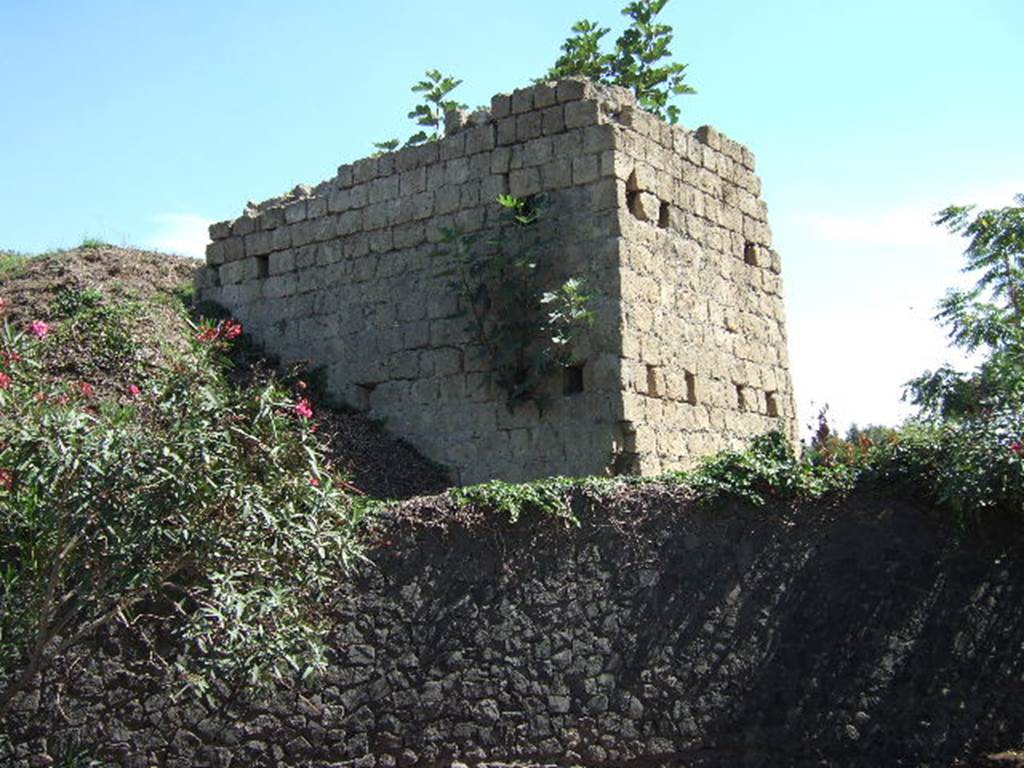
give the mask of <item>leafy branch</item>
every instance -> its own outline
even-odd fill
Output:
[[[969,238],[963,271],[979,273],[975,286],[968,290],[951,289],[940,302],[935,319],[947,327],[953,344],[969,352],[984,351],[987,357],[973,373],[958,372],[948,365],[921,375],[908,383],[909,398],[929,415],[947,417],[965,416],[1005,406],[1017,407],[1024,403],[1024,193],[1015,197],[1016,206],[984,210],[972,216],[973,206],[949,206],[938,214],[936,224]]]
[[[562,54],[548,71],[547,79],[583,76],[605,84],[628,88],[634,92],[640,105],[657,116],[676,124],[680,113],[678,107],[668,102],[673,96],[695,93],[694,89],[685,82],[685,64],[675,62],[660,63],[671,56],[670,45],[674,37],[671,25],[657,23],[655,19],[669,0],[635,0],[622,9],[622,13],[632,21],[617,39],[613,53],[602,53],[600,43],[609,30],[590,20],[579,20],[570,30],[574,33],[562,45]]]
[[[451,258],[452,266],[443,273],[452,277],[452,282],[470,319],[467,327],[490,358],[497,384],[505,390],[509,409],[532,400],[540,407],[544,406],[543,385],[550,372],[571,362],[573,342],[583,328],[593,322],[593,315],[587,307],[590,298],[581,279],[572,276],[549,290],[549,270],[545,269],[544,256],[547,244],[538,226],[546,205],[544,198],[501,195],[496,200],[504,210],[503,220],[496,237],[484,239],[450,228],[442,229],[442,254]]]
[[[404,146],[414,146],[442,138],[442,127],[445,113],[467,107],[449,96],[463,81],[446,75],[435,69],[425,71],[425,78],[412,86],[411,91],[421,95],[422,103],[417,104],[407,115],[421,129],[405,141]],[[388,140],[374,143],[374,147],[378,150],[377,154],[393,151],[403,145],[399,139],[393,138]]]

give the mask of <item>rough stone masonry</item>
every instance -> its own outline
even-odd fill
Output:
[[[12,768],[98,765],[131,768],[689,768],[875,768],[879,766],[1011,766],[982,757],[1024,745],[1024,536],[1016,520],[977,536],[936,511],[869,492],[843,502],[788,507],[697,506],[676,486],[653,484],[604,498],[574,497],[580,526],[530,512],[513,525],[505,515],[453,509],[443,496],[409,502],[380,519],[379,539],[326,600],[330,668],[306,684],[282,686],[271,695],[181,696],[182,683],[133,633],[115,625],[53,666],[0,724],[0,765]]]
[[[452,468],[458,482],[624,472],[651,474],[691,464],[701,454],[741,444],[774,427],[796,436],[778,255],[774,251],[752,153],[707,125],[694,131],[667,124],[638,108],[630,91],[566,79],[494,96],[490,111],[449,115],[445,139],[340,166],[334,179],[247,207],[241,218],[212,225],[206,265],[196,275],[199,298],[220,304],[238,317],[259,344],[286,363],[304,360],[325,371],[327,391],[335,401],[366,412],[435,460]],[[498,226],[498,194],[541,195],[550,201],[545,220],[558,239],[551,256],[551,274],[580,276],[586,283],[595,320],[574,347],[574,363],[544,385],[550,401],[541,413],[532,405],[511,410],[491,373],[489,358],[470,332],[438,247],[443,227],[484,234]]]

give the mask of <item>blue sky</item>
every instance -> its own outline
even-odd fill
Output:
[[[413,103],[408,88],[430,66],[464,78],[460,99],[475,106],[544,72],[576,19],[592,17],[619,32],[621,0],[495,3],[349,2],[59,2],[0,0],[0,247],[30,251],[75,245],[86,237],[199,254],[207,222],[236,216],[246,202],[331,176],[338,165],[367,155],[373,141],[412,132],[404,116]],[[1019,50],[1024,34],[1024,3],[1019,0],[866,0],[854,3],[789,0],[716,3],[671,0],[661,17],[676,31],[675,58],[688,64],[689,81],[699,93],[679,100],[684,126],[714,125],[756,152],[777,249],[783,257],[792,364],[802,420],[827,401],[837,421],[893,423],[909,412],[899,401],[903,381],[952,355],[929,316],[945,288],[959,280],[961,241],[930,226],[933,212],[955,201],[1005,206],[1024,185],[1024,100],[1021,94]]]

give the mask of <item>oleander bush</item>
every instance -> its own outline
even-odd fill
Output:
[[[348,501],[341,477],[328,466],[312,426],[310,401],[266,376],[240,388],[227,380],[227,351],[243,330],[232,321],[194,325],[186,342],[169,347],[162,359],[141,354],[137,339],[146,335],[146,311],[140,306],[105,306],[96,295],[65,297],[50,323],[39,320],[19,329],[5,321],[0,336],[0,714],[39,671],[65,650],[88,639],[98,628],[117,622],[134,631],[159,631],[177,638],[185,652],[171,660],[190,683],[201,690],[211,675],[257,683],[317,670],[325,664],[321,643],[323,591],[358,556],[359,511]]]

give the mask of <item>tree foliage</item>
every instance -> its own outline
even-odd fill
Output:
[[[981,352],[985,358],[973,372],[960,372],[947,365],[923,374],[907,384],[909,397],[928,417],[957,418],[1005,407],[1017,408],[1024,404],[1024,193],[1015,197],[1016,206],[984,210],[972,216],[973,206],[950,206],[939,213],[936,223],[969,239],[966,250],[964,271],[978,275],[976,284],[969,290],[951,289],[939,304],[936,320],[947,327],[952,343],[968,352]]]
[[[610,30],[591,20],[579,20],[572,28],[573,33],[562,46],[562,54],[546,74],[548,79],[582,76],[607,84],[621,86],[632,90],[641,106],[651,112],[674,123],[679,120],[679,107],[669,103],[673,96],[694,93],[694,89],[684,82],[687,65],[671,61],[670,47],[674,34],[670,25],[660,23],[655,19],[669,0],[635,0],[621,11],[631,22],[617,39],[611,53],[601,52],[601,41]]]

